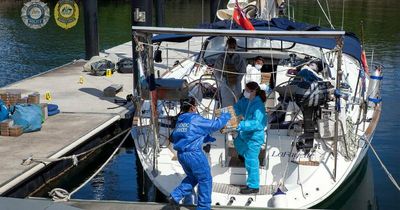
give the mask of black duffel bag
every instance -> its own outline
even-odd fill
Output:
[[[125,58],[121,59],[117,64],[119,74],[120,73],[132,73],[133,71],[133,59],[131,58]]]

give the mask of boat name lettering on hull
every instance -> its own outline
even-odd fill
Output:
[[[306,154],[295,152],[281,152],[273,151],[270,155],[270,157],[284,157],[301,158],[310,158],[314,155],[311,153]]]

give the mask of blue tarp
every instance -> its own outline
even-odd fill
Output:
[[[330,31],[335,31],[331,29],[304,23],[291,21],[285,18],[275,18],[270,21],[262,20],[252,20],[252,23],[256,30],[263,31]],[[305,44],[318,47],[329,49],[333,49],[336,44],[336,40],[333,38],[313,38],[287,37],[283,38],[275,37],[270,38],[274,40],[279,40]],[[347,54],[352,56],[361,62],[361,45],[359,39],[352,33],[346,32],[344,39],[344,45],[343,52]],[[164,41],[173,42],[183,42],[188,40],[192,38],[192,35],[172,34],[162,34],[153,37],[153,42],[160,42]],[[226,20],[208,24],[203,24],[199,26],[199,28],[208,29],[230,29],[231,25],[231,21]],[[243,29],[238,25],[234,23],[231,29],[240,30]]]

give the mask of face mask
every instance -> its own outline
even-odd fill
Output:
[[[258,70],[261,70],[262,66],[263,65],[257,64],[255,64],[255,68]]]
[[[246,91],[245,90],[243,94],[245,98],[249,99],[250,97],[250,93]]]

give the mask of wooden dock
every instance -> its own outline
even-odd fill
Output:
[[[23,160],[31,156],[35,158],[57,158],[62,157],[72,151],[104,129],[122,119],[131,118],[134,107],[132,103],[113,109],[109,108],[118,106],[113,99],[125,99],[127,95],[132,93],[132,74],[126,74],[114,73],[111,77],[99,76],[93,76],[83,71],[84,60],[78,60],[40,74],[9,85],[0,89],[0,92],[10,90],[18,90],[25,96],[33,92],[40,92],[41,102],[57,104],[61,110],[60,114],[49,117],[42,125],[41,131],[24,134],[18,137],[8,137],[0,136],[0,179],[0,196],[37,173],[47,166],[42,163],[35,163],[28,166],[21,165]],[[164,50],[163,55],[163,63],[157,64],[155,68],[163,72],[173,65],[175,60],[181,60],[200,48],[201,40],[199,40],[198,49],[187,50],[188,43],[178,43],[173,46],[176,50]],[[115,54],[120,58],[132,56],[131,42],[128,42],[105,51],[102,55],[106,56],[111,53]],[[103,90],[112,84],[123,84],[123,90],[114,97],[103,97]],[[44,100],[45,92],[50,92],[52,100],[48,101]],[[79,82],[83,76],[83,85]]]
[[[38,158],[58,158],[63,156],[75,148],[89,139],[101,130],[123,118],[133,110],[132,104],[114,109],[108,109],[106,108],[118,106],[114,102],[114,98],[109,98],[103,97],[103,89],[114,83],[123,84],[125,89],[119,93],[116,98],[123,99],[132,92],[132,75],[115,74],[109,78],[88,75],[82,71],[85,61],[77,61],[32,78],[26,79],[1,89],[3,91],[14,89],[21,90],[23,94],[28,94],[32,92],[39,92],[41,96],[41,101],[46,102],[43,97],[46,91],[50,92],[53,100],[48,103],[53,103],[59,106],[61,113],[54,116],[50,116],[42,125],[41,131],[29,133],[25,133],[21,136],[17,137],[0,137],[0,159],[2,159],[0,166],[2,169],[0,173],[0,195],[31,175],[45,167],[45,164],[34,164],[30,166],[25,166],[21,165],[22,160],[32,156]],[[84,76],[84,84],[79,84],[80,76]]]

